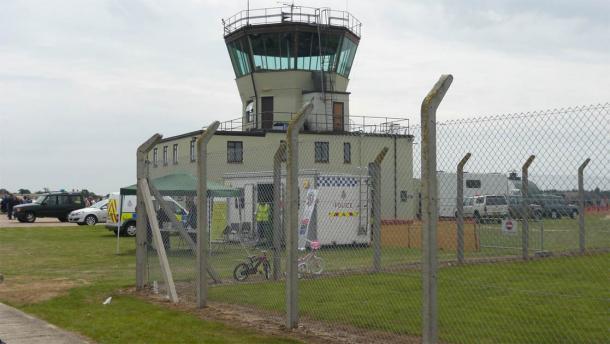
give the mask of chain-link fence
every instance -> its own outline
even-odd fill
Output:
[[[431,174],[436,182],[436,244],[427,250],[429,227],[422,185],[421,149],[424,144],[419,127],[401,131],[318,132],[272,131],[267,133],[216,131],[201,157],[185,153],[186,168],[156,169],[149,150],[148,182],[157,225],[147,224],[148,285],[163,293],[171,293],[160,261],[166,260],[180,300],[194,303],[198,294],[225,307],[239,306],[240,311],[282,322],[292,328],[296,323],[321,331],[356,334],[361,342],[390,342],[419,341],[431,328],[443,342],[537,343],[542,342],[604,342],[607,337],[607,277],[610,246],[610,177],[610,105],[602,105],[435,123],[437,168]],[[203,205],[196,191],[202,174],[195,166],[204,158],[208,223],[199,228],[197,212]],[[157,150],[174,145],[193,146],[191,136],[154,143]],[[198,266],[206,266],[209,291],[202,294]],[[203,228],[208,246],[198,263],[198,237]],[[152,231],[158,227],[166,258],[160,257]],[[429,268],[424,252],[439,260],[438,271]],[[438,282],[438,293],[424,281]],[[433,296],[438,307],[427,308]],[[579,167],[583,187],[579,193]],[[426,327],[432,321],[439,326]]]

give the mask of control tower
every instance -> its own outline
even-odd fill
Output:
[[[285,129],[293,114],[307,101],[314,99],[314,107],[305,124],[305,130],[316,132],[338,132],[349,131],[349,94],[347,90],[350,73],[360,38],[361,23],[348,12],[332,10],[328,8],[312,8],[296,6],[245,10],[223,20],[224,37],[235,74],[238,88],[242,102],[242,131],[260,130],[268,131]]]

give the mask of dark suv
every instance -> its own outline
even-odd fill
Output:
[[[54,217],[58,219],[62,222],[66,222],[68,219],[68,215],[71,211],[85,207],[84,199],[81,193],[54,192],[52,193],[42,194],[35,200],[31,203],[18,205],[13,208],[13,214],[16,219],[21,222],[34,222],[39,217]]]
[[[568,216],[575,219],[578,215],[578,209],[575,205],[567,204],[561,196],[549,195],[541,195],[534,198],[534,202],[542,207],[543,216],[552,218],[553,219],[559,219],[563,216]]]

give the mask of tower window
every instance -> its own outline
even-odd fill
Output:
[[[164,146],[163,149],[163,165],[166,166],[168,165],[168,146]]]
[[[254,121],[254,101],[251,101],[247,103],[245,111],[246,122],[250,123]]]
[[[154,148],[153,151],[153,167],[157,167],[158,165],[158,148]]]

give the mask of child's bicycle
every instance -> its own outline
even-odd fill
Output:
[[[255,275],[259,273],[263,274],[266,280],[270,278],[270,264],[267,255],[267,251],[262,251],[260,256],[255,256],[257,255],[248,256],[245,262],[239,263],[235,268],[233,274],[235,280],[239,281],[243,281],[247,279],[249,275]]]
[[[322,273],[324,268],[324,261],[321,257],[317,256],[317,251],[320,249],[321,245],[319,241],[310,241],[308,240],[311,251],[304,256],[298,259],[298,275],[300,279],[305,274],[311,274],[318,275]]]

